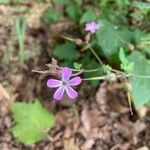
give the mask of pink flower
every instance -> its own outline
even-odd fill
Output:
[[[70,86],[75,86],[80,84],[81,82],[81,78],[78,76],[71,79],[70,78],[72,75],[72,70],[70,68],[66,67],[65,66],[62,70],[61,80],[51,79],[50,78],[47,82],[47,86],[50,88],[57,88],[57,89],[54,94],[54,96],[53,96],[55,100],[58,100],[62,99],[63,96],[66,90],[66,92],[69,98],[74,99],[78,96],[78,93]]]
[[[87,23],[85,27],[85,31],[88,31],[92,33],[95,33],[97,29],[98,30],[101,26],[101,25],[93,21],[94,22],[91,22]]]

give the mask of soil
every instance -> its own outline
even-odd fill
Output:
[[[36,28],[28,27],[25,42],[27,57],[25,65],[20,65],[17,55],[18,49],[17,40],[13,39],[15,33],[9,23],[5,25],[1,23],[0,34],[1,32],[0,41],[0,119],[0,150],[148,150],[150,147],[150,109],[145,106],[138,111],[133,108],[133,115],[131,115],[128,105],[126,95],[121,86],[119,80],[111,83],[107,81],[102,82],[97,89],[92,88],[86,81],[78,88],[79,96],[75,101],[71,101],[66,97],[60,102],[55,102],[52,98],[53,91],[49,90],[46,86],[46,82],[50,75],[46,74],[37,74],[32,72],[31,69],[40,70],[45,70],[48,68],[44,65],[51,62],[52,49],[58,41],[63,40],[59,35],[67,33],[71,23],[65,19],[61,23],[48,27],[44,25]],[[54,128],[50,130],[45,139],[29,147],[18,142],[12,134],[11,129],[13,125],[12,115],[10,106],[12,101],[30,102],[36,98],[39,100],[48,111],[53,112],[56,116],[56,124]],[[8,56],[4,60],[4,50],[9,49]],[[51,32],[56,31],[58,32]]]

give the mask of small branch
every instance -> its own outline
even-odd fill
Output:
[[[47,139],[51,142],[55,141],[54,140],[47,132],[46,135]]]
[[[44,71],[32,70],[32,72],[42,74],[46,74],[51,72],[48,70]]]
[[[10,100],[10,96],[3,86],[0,84],[0,90],[4,96],[7,100]]]
[[[109,150],[115,150],[119,148],[120,146],[120,144],[118,144],[114,146]]]
[[[79,73],[72,74],[72,77],[77,76],[83,73],[82,69],[81,71],[77,72]]]

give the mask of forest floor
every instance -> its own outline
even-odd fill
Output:
[[[65,21],[52,26],[49,28],[42,26],[39,28],[33,28],[31,27],[27,29],[25,44],[28,56],[27,60],[24,66],[20,65],[17,54],[18,46],[14,40],[14,32],[9,20],[6,21],[6,16],[0,20],[0,88],[0,150],[148,150],[150,147],[150,110],[144,106],[138,111],[133,108],[133,115],[130,113],[127,100],[126,95],[119,81],[110,83],[107,81],[102,82],[97,89],[92,88],[88,83],[84,82],[78,89],[80,96],[75,101],[71,101],[65,98],[60,102],[56,102],[51,99],[52,93],[46,86],[46,82],[50,75],[45,74],[45,75],[33,73],[31,69],[42,70],[46,70],[45,64],[50,62],[52,47],[62,39],[58,36],[62,33],[65,33],[69,27],[70,22]],[[11,130],[12,124],[13,126],[12,115],[10,105],[13,101],[30,102],[37,97],[48,111],[53,112],[56,116],[56,125],[50,131],[46,138],[30,147],[26,146],[18,142],[13,136]],[[0,6],[0,12],[5,15],[7,9],[12,9]],[[2,54],[6,48],[10,50],[5,59]]]

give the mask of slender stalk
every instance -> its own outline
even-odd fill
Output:
[[[76,41],[72,38],[68,37],[67,37],[63,35],[61,35],[61,37],[69,41],[74,42]]]
[[[114,69],[109,70],[112,71],[116,73],[123,74],[124,74],[124,72]]]
[[[124,39],[120,36],[116,34],[114,34],[121,42],[125,44],[130,48],[131,46],[134,47],[134,45],[133,45]]]
[[[103,68],[99,68],[95,69],[88,69],[90,70],[82,69],[72,69],[72,71],[79,72],[96,72],[101,70]]]
[[[45,74],[49,73],[51,71],[48,70],[44,71],[32,70],[32,72],[36,73]]]
[[[90,80],[102,80],[106,78],[105,76],[100,76],[102,77],[95,77],[83,79],[81,79],[85,81]]]
[[[150,79],[150,76],[146,76],[140,75],[131,74],[131,76],[133,76],[137,78],[141,78]]]
[[[93,51],[92,47],[89,48],[94,55],[102,66],[104,66],[103,62],[101,60],[94,50]]]
[[[82,70],[74,74],[72,74],[72,78],[74,76],[77,76],[83,73]]]

